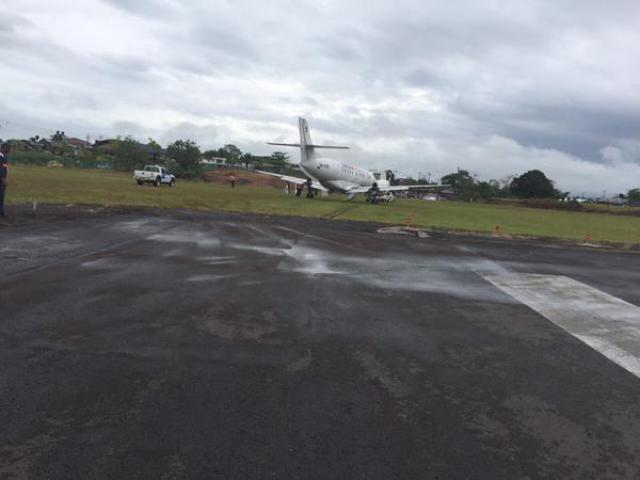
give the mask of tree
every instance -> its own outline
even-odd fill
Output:
[[[222,156],[233,163],[238,163],[242,156],[242,151],[236,146],[232,144],[228,144],[223,147],[223,154]]]
[[[460,199],[471,201],[478,199],[488,199],[505,196],[505,192],[501,187],[499,182],[494,179],[487,181],[480,181],[466,170],[457,169],[459,171],[446,175],[440,179],[443,185],[449,185],[457,194]]]
[[[251,153],[247,152],[242,155],[241,160],[245,167],[245,169],[249,169],[249,164],[250,166],[253,162],[253,156]]]
[[[128,135],[122,140],[117,141],[114,150],[113,168],[117,170],[130,171],[144,166],[144,164],[148,162],[149,156],[143,145],[138,142]]]
[[[148,138],[147,148],[149,152],[153,162],[156,163],[160,157],[161,153],[162,153],[162,149],[161,145],[157,143],[154,139],[150,138]]]
[[[456,172],[446,175],[440,179],[443,185],[448,185],[455,191],[459,198],[471,201],[479,197],[476,181],[467,170],[458,169]]]
[[[202,153],[203,158],[209,160],[214,159],[212,158],[217,158],[221,157],[219,150],[207,150]]]
[[[289,155],[285,152],[276,151],[271,154],[270,159],[270,163],[275,166],[284,166],[288,163]]]
[[[503,196],[503,193],[497,180],[493,179],[488,181],[481,181],[477,183],[474,187],[474,191],[476,192],[478,198],[487,199],[499,197]]]
[[[64,131],[59,131],[57,130],[55,134],[52,134],[50,138],[52,142],[61,142],[65,139],[65,135]]]
[[[636,189],[629,190],[627,194],[627,198],[630,203],[640,203],[640,188],[634,188]]]
[[[200,163],[201,157],[201,153],[197,144],[191,140],[178,140],[167,147],[167,155],[176,162],[176,168],[175,175],[186,178],[196,178],[202,176],[203,171]]]
[[[444,185],[449,185],[453,189],[457,191],[461,191],[467,189],[475,183],[475,180],[470,174],[467,170],[458,169],[456,172],[446,175],[441,178],[441,183]]]
[[[513,179],[510,186],[510,190],[513,195],[522,198],[551,198],[556,197],[558,192],[555,190],[553,182],[546,177],[544,173],[538,170],[530,170],[522,175]]]
[[[396,181],[396,184],[401,185],[417,185],[418,181],[412,177],[411,176],[407,176]]]

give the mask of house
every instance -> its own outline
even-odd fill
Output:
[[[88,149],[92,148],[92,146],[90,142],[78,138],[72,137],[65,137],[65,141],[66,141],[68,145],[75,147]]]
[[[206,159],[206,158],[201,160],[200,163],[203,165],[205,165],[213,167],[221,167],[226,166],[227,162],[226,158],[220,157],[213,157]]]

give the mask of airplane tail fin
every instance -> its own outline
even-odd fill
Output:
[[[324,145],[314,144],[311,140],[308,125],[306,119],[299,117],[300,145],[307,149],[349,149],[349,146],[342,146]]]
[[[298,121],[299,125],[299,129],[300,145],[302,149],[306,149],[308,145],[311,145],[312,143],[307,122],[305,118],[299,117]]]
[[[300,142],[298,143],[282,143],[268,142],[269,145],[295,147],[299,147],[301,152],[301,161],[302,163],[306,162],[308,158],[312,157],[315,149],[347,149],[350,147],[344,146],[318,145],[312,143],[307,122],[305,118],[300,117],[298,118]]]

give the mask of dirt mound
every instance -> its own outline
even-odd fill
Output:
[[[283,189],[285,185],[283,181],[276,177],[273,177],[266,174],[257,173],[252,171],[228,169],[216,169],[214,170],[210,170],[204,173],[204,179],[209,182],[230,185],[229,177],[233,174],[236,178],[237,185],[241,186],[258,187],[269,187],[279,189]]]

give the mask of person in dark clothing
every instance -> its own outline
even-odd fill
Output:
[[[8,169],[8,165],[7,156],[11,148],[9,143],[4,143],[0,148],[0,219],[5,217],[4,205],[4,201],[7,183]]]
[[[312,182],[311,178],[308,178],[306,182],[307,192],[306,198],[314,198],[314,194],[312,186]]]
[[[366,193],[367,197],[366,200],[367,202],[375,204],[378,200],[379,190],[377,183],[373,182],[372,186]]]
[[[296,184],[296,197],[300,197],[302,194],[304,187],[302,184]]]

